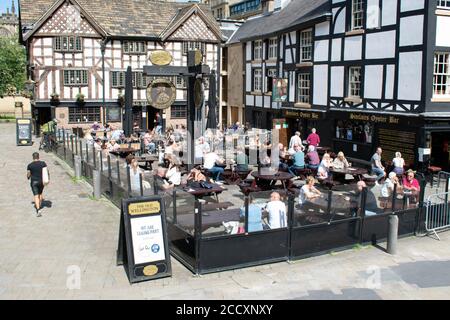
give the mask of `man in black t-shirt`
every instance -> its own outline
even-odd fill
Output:
[[[27,167],[27,177],[30,181],[31,188],[34,196],[34,201],[36,212],[37,217],[41,216],[40,211],[42,208],[43,195],[42,197],[44,187],[42,174],[43,168],[47,167],[45,162],[39,160],[39,153],[35,152],[33,155],[33,161]]]

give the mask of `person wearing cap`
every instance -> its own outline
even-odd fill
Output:
[[[392,196],[395,186],[397,186],[397,192],[399,192],[401,187],[399,180],[396,173],[394,172],[390,172],[381,189],[381,196],[384,198],[389,198]]]
[[[108,151],[110,152],[117,151],[120,147],[120,145],[116,143],[116,140],[112,139],[111,139],[107,146]]]
[[[420,191],[420,185],[418,181],[415,177],[415,171],[414,171],[410,169],[406,173],[406,177],[403,178],[403,186],[404,190],[410,191],[414,193],[419,193]]]

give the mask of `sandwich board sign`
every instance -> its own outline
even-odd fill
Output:
[[[16,140],[17,146],[28,146],[32,145],[32,126],[31,119],[17,119],[16,122],[16,136],[17,136]]]
[[[130,283],[133,283],[171,276],[171,267],[170,254],[168,244],[164,202],[160,196],[150,196],[137,198],[123,199],[122,202],[117,255],[117,265],[124,265]]]

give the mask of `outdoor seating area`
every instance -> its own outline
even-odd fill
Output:
[[[171,165],[181,163],[180,167],[184,167],[184,158],[165,153],[168,147],[150,153],[145,149],[125,157],[105,149],[99,149],[85,140],[60,130],[57,136],[58,146],[55,152],[72,166],[75,166],[75,156],[82,158],[83,176],[92,182],[94,170],[101,170],[101,192],[119,206],[123,198],[160,194],[164,199],[172,254],[194,273],[207,273],[270,262],[296,259],[333,250],[337,250],[361,243],[375,243],[387,237],[387,220],[390,215],[397,214],[400,220],[399,235],[410,235],[423,226],[423,214],[420,206],[425,195],[426,179],[416,176],[420,183],[420,191],[411,191],[406,188],[408,172],[389,188],[385,183],[365,184],[370,177],[368,169],[350,166],[341,169],[330,167],[326,183],[319,180],[320,170],[296,168],[293,174],[281,168],[276,169],[258,160],[254,163],[237,161],[252,157],[252,153],[260,153],[262,149],[249,148],[248,156],[243,149],[219,152],[212,157],[221,170],[217,171],[207,169],[211,147],[205,147],[205,161],[188,170],[186,166],[183,172],[177,167],[179,174],[178,184],[173,183],[166,177]],[[196,148],[209,140],[217,152],[219,139],[199,139]],[[395,175],[386,177],[393,181],[399,178]],[[323,157],[332,159],[329,153],[325,152]],[[231,250],[238,245],[242,251]],[[226,142],[230,137],[226,136],[221,140]],[[242,137],[231,137],[231,141]],[[230,154],[239,156],[233,158]]]

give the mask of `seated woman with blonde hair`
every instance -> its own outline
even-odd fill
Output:
[[[345,169],[349,167],[351,167],[350,166],[346,158],[345,157],[343,151],[339,152],[333,163],[333,167],[336,169]]]

